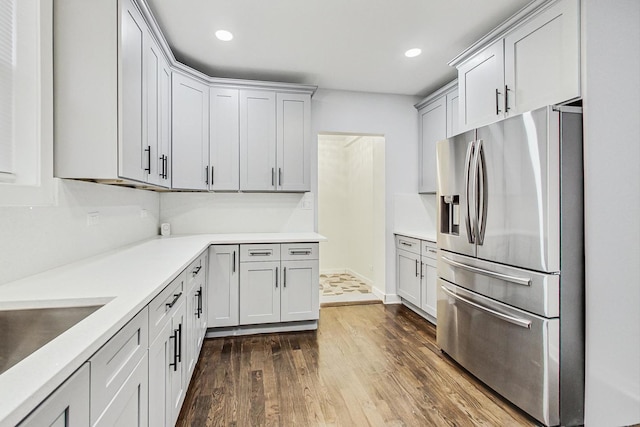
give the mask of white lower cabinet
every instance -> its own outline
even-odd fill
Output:
[[[115,335],[93,356],[89,360],[91,368],[91,426],[100,426],[125,425],[130,426],[147,425],[147,417],[148,395],[147,391],[148,379],[148,360],[147,356],[148,342],[148,310],[146,306]]]
[[[281,244],[241,245],[240,272],[240,282],[239,325],[245,325],[312,320],[319,318],[319,272],[317,243],[296,244]]]
[[[399,235],[396,235],[396,279],[397,293],[408,306],[423,315],[425,313],[429,315],[428,320],[435,322],[437,315],[437,278],[436,247],[435,243]]]
[[[193,373],[203,343],[204,335],[206,334],[207,322],[206,295],[207,291],[206,286],[208,252],[206,251],[187,268],[187,287],[188,289],[186,303],[186,359],[187,381],[189,381]]]
[[[207,288],[208,316],[208,327],[230,327],[239,325],[239,257],[240,245],[212,245],[209,249],[208,284]]]
[[[86,363],[73,374],[45,400],[28,416],[18,425],[21,427],[40,427],[47,426],[52,427],[79,426],[87,426],[90,422],[90,411],[89,406],[90,370],[89,363]]]

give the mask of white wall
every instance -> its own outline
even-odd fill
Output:
[[[583,4],[584,68],[584,114],[586,281],[586,381],[585,422],[587,426],[616,426],[640,423],[640,135],[640,2],[636,0],[620,0],[613,2],[598,0],[584,0]]]
[[[172,234],[215,233],[261,232],[306,232],[314,230],[314,196],[308,193],[163,193],[160,198],[161,212],[161,223],[170,222]]]
[[[329,90],[319,89],[312,99],[312,139],[316,145],[318,133],[346,133],[383,135],[385,139],[385,221],[385,293],[395,296],[395,268],[393,226],[393,201],[395,193],[416,193],[418,180],[418,124],[417,113],[413,105],[419,101],[419,97]],[[317,188],[317,170],[312,170],[312,188]],[[313,158],[312,164],[317,164],[317,158]],[[318,153],[314,146],[312,153]]]
[[[77,181],[54,179],[55,202],[52,206],[0,207],[0,284],[11,281],[152,237],[158,234],[159,204],[159,194],[152,192]],[[99,212],[99,224],[87,226],[88,212]]]

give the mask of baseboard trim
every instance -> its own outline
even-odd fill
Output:
[[[309,321],[305,321],[282,323],[277,323],[258,325],[244,325],[229,327],[208,328],[205,338],[214,338],[234,336],[240,336],[270,333],[289,332],[315,330],[318,329],[318,320],[311,320]]]

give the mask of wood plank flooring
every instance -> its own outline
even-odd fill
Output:
[[[423,319],[403,306],[377,304],[322,308],[318,331],[213,339],[206,339],[178,421],[177,426],[392,426],[532,426],[534,421],[479,382],[439,351],[436,345],[435,328]]]

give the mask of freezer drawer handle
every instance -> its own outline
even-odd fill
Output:
[[[505,321],[524,328],[530,329],[531,321],[526,320],[515,317],[509,316],[473,302],[454,293],[442,285],[441,288],[446,294],[450,296],[456,300],[463,302],[486,313]]]
[[[507,275],[483,269],[467,265],[450,259],[443,255],[442,259],[447,263],[453,266],[461,268],[469,271],[512,283],[525,286],[530,286],[532,281],[528,278],[525,278]]]

